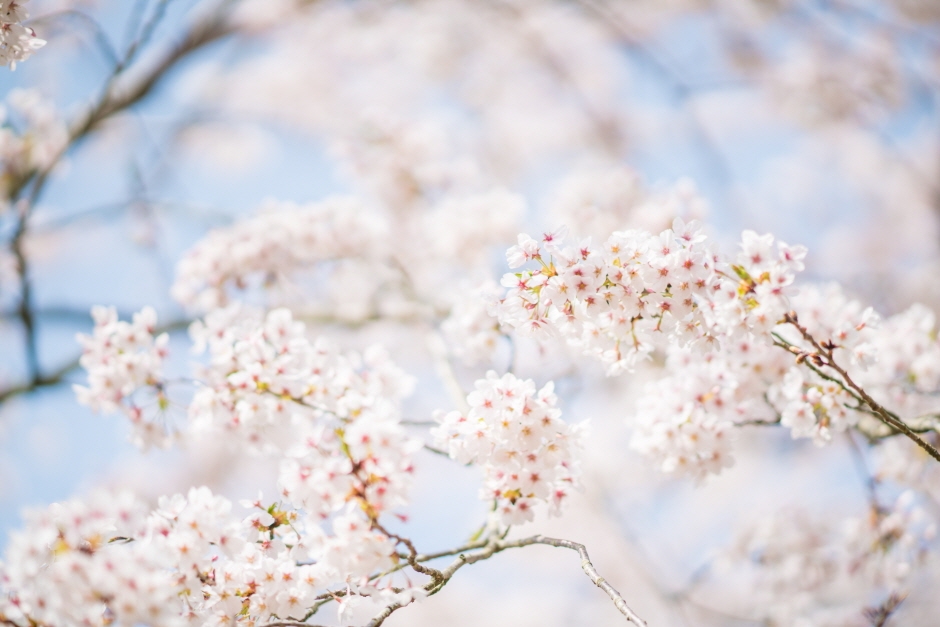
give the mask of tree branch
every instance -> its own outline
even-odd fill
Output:
[[[795,354],[805,363],[817,372],[822,372],[817,369],[824,366],[832,369],[841,377],[841,381],[826,376],[831,380],[840,384],[843,389],[869,408],[877,418],[889,426],[899,431],[915,442],[933,458],[940,463],[940,451],[918,436],[899,416],[888,410],[876,401],[860,386],[852,379],[846,370],[837,363],[834,357],[835,345],[830,342],[821,344],[808,332],[807,328],[799,324],[797,316],[794,312],[788,312],[784,318],[784,322],[791,324],[816,351],[811,353],[788,343],[777,335],[775,343]]]

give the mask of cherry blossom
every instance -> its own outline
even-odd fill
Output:
[[[29,0],[3,0],[0,4],[0,64],[9,66],[11,69],[15,69],[16,63],[27,60],[34,51],[45,45],[46,41],[37,37],[34,30],[21,24],[29,17],[26,7]]]
[[[145,418],[144,408],[134,400],[135,392],[147,387],[155,392],[159,411],[166,409],[168,402],[165,394],[162,370],[167,353],[168,334],[164,333],[154,336],[157,319],[153,308],[146,308],[134,315],[131,323],[118,321],[116,309],[98,306],[91,311],[96,325],[92,336],[79,334],[78,339],[84,350],[79,364],[88,372],[88,387],[77,385],[73,386],[78,401],[99,412],[108,413],[120,410],[129,417],[134,428],[133,440],[141,447],[167,444],[166,435],[160,427]]]
[[[578,487],[578,462],[575,454],[579,446],[579,433],[583,425],[571,426],[561,421],[553,384],[549,383],[537,392],[533,380],[520,380],[508,373],[501,377],[489,370],[485,379],[476,382],[476,389],[467,396],[468,413],[452,412],[439,417],[440,425],[433,433],[451,457],[462,463],[476,463],[483,467],[485,476],[481,498],[495,501],[497,511],[505,524],[518,524],[535,519],[535,504],[548,503],[551,513],[558,514],[568,495]]]

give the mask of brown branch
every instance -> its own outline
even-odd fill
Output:
[[[539,544],[576,550],[581,558],[581,566],[587,576],[613,600],[615,607],[626,617],[627,621],[641,627],[646,627],[647,623],[632,610],[617,590],[612,587],[604,578],[599,575],[589,557],[584,545],[568,540],[552,538],[537,535],[522,539],[508,542],[497,536],[492,536],[479,552],[468,555],[461,553],[456,560],[440,572],[440,580],[431,582],[424,587],[430,596],[439,592],[462,567],[487,559],[504,550]],[[368,623],[365,627],[378,627],[395,611],[406,605],[397,603],[388,606]]]
[[[406,559],[411,568],[417,572],[431,577],[432,581],[430,585],[435,585],[439,583],[444,575],[438,570],[421,564],[417,558],[418,554],[413,542],[409,539],[390,532],[386,529],[375,519],[371,520],[372,528],[377,529],[390,538],[394,539],[399,543],[404,544],[408,550],[408,554]]]
[[[866,608],[863,612],[864,617],[869,620],[872,627],[885,627],[889,620],[906,598],[906,594],[897,592],[893,592],[879,606]]]
[[[788,312],[784,318],[784,322],[790,324],[799,331],[804,340],[814,348],[815,352],[805,351],[784,341],[778,336],[778,341],[782,341],[785,348],[791,352],[798,354],[798,358],[818,372],[817,368],[826,367],[830,368],[841,377],[841,382],[832,378],[861,403],[868,406],[876,417],[887,425],[899,431],[912,440],[932,457],[940,463],[940,451],[921,438],[896,414],[888,410],[876,401],[860,386],[855,382],[844,368],[837,363],[834,357],[834,351],[837,347],[830,341],[820,344],[804,326],[800,325],[795,312]]]
[[[120,74],[115,74],[106,89],[104,96],[72,126],[70,133],[70,145],[88,134],[104,121],[113,115],[132,106],[147,96],[161,79],[165,77],[177,64],[193,52],[234,32],[234,27],[224,19],[227,13],[226,9],[232,2],[228,1],[223,4],[218,11],[193,26],[178,44],[173,47],[140,78],[124,86],[119,85]]]
[[[24,245],[28,229],[28,220],[33,204],[29,203],[18,203],[16,228],[10,244],[11,251],[16,261],[16,270],[19,287],[19,303],[17,309],[17,314],[23,328],[23,332],[28,376],[30,381],[37,381],[41,378],[40,371],[35,323],[32,304],[31,284],[29,278],[29,262],[24,250]]]

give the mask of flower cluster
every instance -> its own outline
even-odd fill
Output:
[[[275,504],[266,507],[259,501],[241,503],[253,511],[240,521],[233,516],[231,502],[210,492],[207,488],[190,489],[189,494],[163,498],[148,520],[147,537],[156,551],[168,557],[176,574],[181,604],[178,610],[194,624],[225,625],[252,624],[277,618],[301,620],[332,586],[351,596],[387,598],[391,591],[364,584],[376,572],[390,568],[394,564],[395,542],[353,511],[346,511],[332,520],[332,534],[321,529],[319,515]],[[341,617],[349,610],[341,606],[338,610]]]
[[[497,307],[500,323],[537,336],[558,335],[605,362],[611,375],[636,364],[637,360],[664,345],[667,349],[666,375],[651,384],[639,400],[632,446],[655,459],[663,470],[702,478],[731,464],[729,429],[738,423],[781,423],[796,437],[812,437],[818,445],[829,441],[832,434],[859,424],[858,398],[817,353],[827,346],[833,360],[860,369],[856,378],[880,400],[904,409],[925,412],[937,407],[930,395],[937,387],[940,357],[932,318],[917,308],[890,319],[883,330],[878,330],[878,316],[833,287],[793,289],[794,274],[802,269],[805,249],[774,242],[773,237],[745,231],[737,258],[724,259],[709,249],[699,228],[676,219],[673,228],[657,236],[638,231],[615,232],[600,249],[586,241],[577,246],[565,246],[562,233],[549,233],[539,242],[523,234],[507,255],[511,267],[535,261],[541,267],[504,276],[503,285],[510,289]]]
[[[815,364],[811,356],[795,361],[792,354],[813,355],[817,350],[792,323],[780,323],[771,329],[772,336],[741,335],[719,352],[674,346],[668,350],[664,376],[651,383],[638,401],[633,446],[654,458],[664,470],[700,478],[729,464],[727,429],[741,423],[779,424],[790,429],[794,438],[812,438],[817,445],[828,443],[834,434],[856,426],[869,435],[887,435],[886,428],[859,408],[859,400],[831,368]],[[836,286],[805,287],[788,299],[794,310],[800,312],[797,323],[820,345],[830,346],[836,362],[854,369],[853,380],[879,402],[895,409],[907,422],[921,429],[938,409],[937,398],[940,351],[933,314],[920,305],[880,321],[876,313],[845,296]]]
[[[771,328],[786,310],[786,289],[801,268],[805,249],[778,243],[774,250],[772,236],[745,232],[737,264],[721,261],[710,249],[699,226],[676,218],[672,228],[657,236],[641,231],[615,232],[600,248],[587,241],[565,247],[563,233],[546,233],[541,243],[524,234],[519,236],[519,244],[506,253],[512,269],[534,260],[540,268],[505,275],[501,283],[509,289],[497,310],[500,321],[527,334],[542,335],[558,334],[603,361],[612,375],[634,367],[638,361],[654,350],[657,332],[680,344],[722,344],[722,340]]]
[[[317,541],[298,534],[304,525],[296,513],[283,511],[274,506],[264,509],[257,503],[244,503],[257,511],[240,521],[233,516],[231,501],[213,494],[206,488],[193,488],[188,494],[161,498],[158,507],[148,519],[147,536],[155,551],[165,555],[173,566],[180,590],[176,610],[193,624],[228,625],[269,619],[273,616],[300,618],[313,602],[320,589],[329,583],[322,575],[323,567],[297,565],[299,559],[308,559],[316,552],[309,549]]]
[[[361,518],[347,513],[333,520],[333,535],[324,534],[315,521],[296,510],[245,502],[255,512],[240,520],[233,515],[231,502],[203,487],[190,489],[188,494],[162,498],[152,513],[131,495],[98,493],[86,501],[74,500],[28,515],[26,530],[13,536],[6,557],[9,565],[0,567],[0,619],[13,625],[184,625],[250,625],[273,619],[300,620],[332,585],[348,597],[339,608],[340,619],[348,618],[356,606],[377,610],[394,602],[407,603],[422,595],[420,590],[394,590],[365,583],[373,573],[392,567],[395,543]]]
[[[95,493],[88,501],[74,500],[29,513],[26,517],[26,529],[12,534],[0,580],[0,620],[15,625],[96,625],[111,624],[129,627],[139,624],[182,625],[178,595],[181,591],[172,568],[172,561],[143,540],[147,508],[128,493],[113,494]]]
[[[410,458],[421,443],[407,436],[400,422],[400,400],[411,391],[412,381],[390,362],[385,352],[376,348],[362,355],[342,354],[323,340],[311,341],[306,337],[306,328],[285,309],[274,310],[262,318],[234,307],[217,311],[192,327],[193,338],[209,347],[211,363],[203,374],[205,386],[198,390],[189,409],[193,433],[228,433],[262,451],[280,456],[280,487],[283,495],[292,505],[325,518],[353,503],[371,518],[404,503],[412,469]]]
[[[29,17],[25,6],[30,0],[0,0],[0,65],[7,65],[14,70],[16,63],[28,59],[34,51],[45,45],[45,41],[37,37],[34,30],[21,24]]]
[[[134,392],[147,386],[154,389],[161,409],[165,408],[167,401],[163,390],[162,373],[163,362],[167,354],[168,335],[164,333],[154,337],[156,314],[152,308],[147,307],[134,315],[132,322],[119,321],[115,309],[97,306],[92,311],[95,327],[91,337],[80,333],[77,337],[83,348],[80,364],[88,373],[88,387],[78,385],[72,386],[79,402],[97,411],[108,413],[121,409],[129,416],[134,426],[134,439],[141,446],[164,443],[161,430],[144,418],[143,411],[133,399]]]
[[[864,335],[867,341],[856,347],[853,352],[862,354],[870,365],[859,376],[866,389],[870,389],[879,401],[888,405],[908,419],[937,412],[940,407],[936,396],[940,388],[940,344],[935,313],[923,305],[915,305],[906,310],[881,320],[876,333],[869,332]]]
[[[649,457],[663,472],[694,477],[698,480],[732,465],[731,444],[731,430],[737,421],[750,414],[754,404],[741,384],[747,384],[739,369],[732,369],[729,358],[713,351],[702,356],[695,355],[688,349],[672,349],[667,360],[667,375],[649,384],[637,403],[631,447]]]
[[[231,227],[214,230],[185,255],[178,265],[172,294],[181,304],[205,311],[228,304],[230,289],[243,289],[256,285],[283,285],[292,272],[319,262],[341,259],[352,256],[379,255],[382,247],[384,229],[381,219],[360,202],[349,198],[335,198],[299,207],[290,203],[268,203],[258,216],[238,222]]]
[[[451,457],[462,463],[476,463],[483,466],[485,475],[481,498],[494,500],[502,521],[507,524],[517,524],[534,519],[534,507],[538,502],[549,503],[551,513],[558,513],[565,499],[577,484],[578,468],[575,452],[579,444],[581,426],[571,426],[561,420],[553,385],[549,383],[537,392],[533,380],[519,380],[509,372],[501,377],[489,370],[485,379],[477,381],[475,390],[468,395],[469,410],[466,414],[455,411],[439,417],[440,426],[434,430],[435,437]]]

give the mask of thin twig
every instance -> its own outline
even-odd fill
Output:
[[[628,605],[619,592],[615,589],[602,577],[598,573],[590,559],[585,546],[569,540],[550,538],[535,535],[532,544],[543,544],[556,547],[565,548],[577,551],[581,559],[581,565],[582,569],[592,582],[609,596],[618,610],[626,617],[627,621],[643,627],[648,624],[636,614]]]
[[[426,450],[437,455],[443,456],[449,458],[450,458],[450,454],[448,452],[428,444],[424,444],[423,447]]]
[[[641,627],[645,627],[647,623],[632,610],[620,594],[602,577],[597,572],[589,557],[584,545],[568,540],[551,538],[539,535],[507,542],[493,535],[480,552],[467,555],[462,553],[447,567],[440,571],[441,577],[440,581],[433,581],[424,587],[430,596],[439,592],[461,567],[487,559],[504,550],[539,544],[576,550],[581,558],[581,565],[586,575],[614,601],[614,605],[626,617],[627,621]],[[367,627],[377,627],[396,610],[405,604],[395,604],[389,606],[380,614],[367,624]]]

